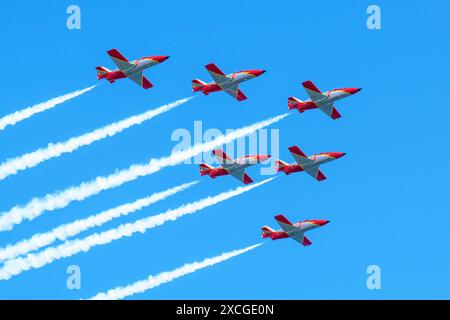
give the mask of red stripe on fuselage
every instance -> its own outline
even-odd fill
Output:
[[[215,92],[222,91],[222,89],[219,85],[215,84],[207,84],[201,87],[200,86],[200,90],[206,95],[211,94],[209,93]]]
[[[119,70],[115,71],[109,72],[105,75],[104,79],[105,77],[108,81],[112,81],[128,77],[121,71]]]
[[[296,172],[300,172],[304,170],[301,166],[297,165],[288,165],[281,168],[280,167],[280,171],[282,171],[286,174],[288,175]]]
[[[307,110],[316,109],[318,108],[316,104],[313,102],[301,102],[303,103],[299,103],[297,107],[298,111],[302,112]]]
[[[208,172],[206,172],[211,178],[215,178],[219,176],[229,175],[229,172],[222,168],[217,168],[213,169]]]
[[[287,238],[290,237],[286,234],[288,233],[282,232],[273,232],[269,234],[269,237],[273,240],[275,240]]]

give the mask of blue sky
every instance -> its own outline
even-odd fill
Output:
[[[333,122],[318,111],[295,113],[272,127],[280,130],[281,158],[291,161],[287,148],[296,144],[306,152],[343,151],[347,156],[322,168],[328,179],[320,184],[304,174],[282,176],[256,190],[148,232],[114,242],[0,283],[0,298],[78,299],[207,257],[260,242],[260,227],[265,224],[276,226],[273,216],[281,212],[294,221],[311,218],[330,219],[331,223],[308,234],[314,245],[305,248],[290,240],[270,242],[249,253],[131,298],[140,299],[293,299],[328,298],[335,299],[448,298],[450,256],[447,159],[450,155],[448,124],[450,113],[446,99],[450,69],[447,16],[450,5],[443,1],[376,1],[382,11],[382,30],[366,29],[368,1],[289,1],[275,5],[274,1],[182,2],[128,1],[125,9],[120,1],[49,1],[45,4],[9,2],[1,12],[2,64],[0,115],[97,83],[95,66],[114,67],[105,52],[114,46],[130,59],[151,55],[170,55],[171,59],[145,73],[156,87],[146,91],[127,80],[100,86],[82,96],[0,132],[0,160],[4,160],[161,105],[191,95],[191,78],[210,79],[203,66],[213,61],[226,72],[259,68],[268,70],[262,77],[241,86],[249,100],[239,103],[223,93],[202,96],[147,123],[24,172],[0,182],[0,208],[2,212],[32,199],[153,158],[168,155],[176,143],[170,140],[174,128],[193,130],[194,121],[203,120],[203,128],[235,129],[287,111],[287,96],[307,97],[299,83],[310,78],[323,90],[351,86],[364,88],[359,94],[336,103],[343,117]],[[172,186],[198,179],[197,165],[179,165],[135,181],[17,226],[13,231],[0,233],[1,246]],[[124,219],[114,221],[94,231],[100,231],[239,186],[230,177],[214,180],[204,177],[197,186]],[[66,29],[66,7],[72,3],[81,6],[82,30]],[[82,290],[66,289],[66,267],[76,264],[82,269]],[[382,290],[366,289],[366,267],[373,264],[381,266]],[[248,171],[256,181],[264,179],[255,167]]]

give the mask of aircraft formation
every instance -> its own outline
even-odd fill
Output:
[[[105,79],[111,83],[124,78],[128,78],[145,89],[153,88],[153,84],[143,75],[144,70],[157,65],[167,60],[170,56],[149,56],[131,61],[127,59],[116,49],[110,49],[107,53],[118,69],[111,70],[101,66],[97,66],[97,80]],[[205,95],[215,92],[224,91],[239,102],[248,99],[239,87],[242,83],[260,76],[266,72],[265,70],[243,70],[226,74],[213,63],[209,63],[205,67],[213,81],[208,83],[198,79],[191,80],[193,92],[201,92]],[[334,106],[334,102],[358,93],[361,88],[339,88],[323,92],[319,90],[313,82],[309,80],[301,83],[310,99],[304,101],[292,96],[288,98],[288,110],[296,109],[301,113],[309,110],[318,109],[334,120],[339,119],[341,115]],[[345,152],[323,152],[307,156],[297,145],[287,148],[296,162],[289,164],[279,159],[275,161],[276,172],[283,172],[287,175],[303,171],[318,181],[327,179],[320,169],[321,165],[338,159],[344,156]],[[244,169],[268,160],[271,155],[247,155],[233,160],[220,149],[216,149],[212,153],[221,165],[217,168],[204,163],[200,164],[200,176],[207,175],[214,179],[220,176],[230,175],[245,184],[249,184],[253,182]],[[290,238],[305,246],[313,244],[304,234],[308,231],[326,225],[329,220],[307,220],[295,223],[291,223],[287,218],[280,214],[274,217],[281,229],[275,230],[267,226],[262,226],[262,237],[274,240]]]

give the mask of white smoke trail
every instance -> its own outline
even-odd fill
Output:
[[[3,266],[0,270],[0,280],[6,280],[23,272],[32,269],[37,269],[49,264],[57,260],[75,255],[81,252],[87,252],[94,247],[107,244],[125,237],[129,237],[138,232],[143,233],[150,229],[154,228],[163,224],[168,221],[173,221],[185,215],[192,214],[207,207],[214,205],[244,193],[264,184],[275,178],[270,178],[261,182],[241,187],[213,196],[208,197],[201,200],[183,205],[175,209],[169,210],[163,213],[138,220],[132,223],[126,223],[112,229],[99,233],[95,233],[82,239],[69,240],[57,246],[48,248],[35,253],[30,253],[24,257],[17,258],[4,262]]]
[[[198,181],[187,183],[165,190],[137,200],[133,202],[122,205],[116,207],[86,218],[77,220],[70,223],[61,225],[48,232],[35,234],[31,238],[23,240],[15,244],[8,245],[4,248],[0,248],[0,261],[16,258],[16,257],[49,245],[58,240],[63,241],[91,228],[99,226],[116,218],[127,215],[140,210],[150,205],[163,200],[170,196],[189,188],[198,183]]]
[[[46,148],[42,148],[15,158],[8,159],[4,163],[0,164],[0,181],[11,175],[15,174],[19,171],[25,170],[34,167],[47,160],[61,156],[63,154],[72,152],[81,147],[89,145],[95,142],[115,135],[133,126],[138,125],[172,109],[187,102],[194,97],[180,99],[176,101],[148,111],[144,113],[130,117],[95,130],[59,143],[49,143]]]
[[[195,145],[188,149],[174,152],[169,156],[156,159],[151,159],[148,163],[133,165],[126,169],[114,173],[107,176],[100,176],[94,179],[52,194],[48,194],[40,198],[34,198],[24,206],[19,205],[6,212],[0,213],[0,231],[11,230],[15,224],[19,224],[25,219],[32,220],[41,215],[45,212],[63,208],[67,206],[74,201],[80,201],[97,194],[105,190],[117,187],[127,182],[137,179],[137,178],[155,173],[165,167],[174,166],[183,162],[197,155],[211,150],[239,138],[243,137],[283,119],[290,114],[283,114],[236,130],[220,136],[213,140]]]
[[[123,287],[119,287],[103,292],[97,294],[89,300],[116,300],[128,297],[138,293],[142,293],[146,291],[172,281],[183,276],[196,272],[198,270],[212,266],[252,250],[263,244],[259,243],[245,248],[223,253],[217,256],[211,258],[207,258],[202,261],[198,262],[189,263],[170,271],[160,273],[154,276],[152,275],[146,279],[138,281]]]
[[[0,131],[4,129],[9,125],[14,125],[19,122],[31,117],[36,114],[53,108],[58,105],[83,94],[91,90],[97,86],[95,85],[90,87],[72,92],[49,100],[45,102],[37,104],[33,106],[20,110],[0,118]]]

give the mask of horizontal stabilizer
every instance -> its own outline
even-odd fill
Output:
[[[203,87],[207,84],[201,80],[197,79],[193,79],[195,80],[192,80],[192,86],[193,92],[195,92],[202,91]]]
[[[288,108],[289,110],[293,109],[297,109],[302,102],[303,101],[296,99],[298,98],[293,97],[289,97],[288,100]]]
[[[97,68],[96,66],[97,74],[97,78],[98,80],[106,78],[107,74],[111,71],[110,70],[102,66],[98,66]]]
[[[294,109],[296,109],[301,113],[307,110],[317,108],[317,106],[314,102],[310,101],[302,101],[294,97],[289,97],[288,100],[288,108],[289,110]]]
[[[262,236],[263,238],[267,238],[270,237],[275,230],[274,230],[271,228],[267,226],[263,226],[262,229]]]
[[[275,163],[275,171],[278,172],[283,171],[284,168],[288,166],[289,166],[289,164],[281,160],[276,160]]]
[[[214,169],[213,167],[207,164],[200,164],[200,174],[201,176],[209,174],[210,171]]]

